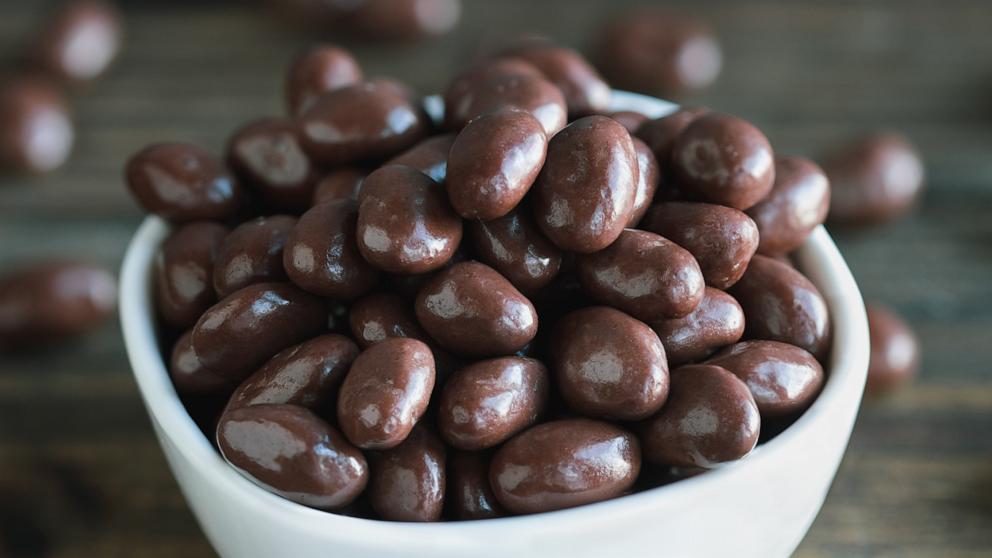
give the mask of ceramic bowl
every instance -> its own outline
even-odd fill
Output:
[[[796,548],[818,513],[847,445],[865,383],[869,349],[866,317],[859,289],[833,241],[822,227],[817,228],[797,254],[798,266],[823,293],[832,316],[833,347],[824,390],[812,406],[789,428],[754,451],[747,459],[686,480],[605,502],[544,514],[479,521],[426,524],[395,523],[346,517],[307,508],[264,491],[228,466],[187,414],[172,385],[156,340],[152,283],[153,257],[170,229],[164,221],[150,216],[140,227],[129,246],[122,269],[120,293],[121,316],[127,351],[140,392],[167,460],[192,510],[219,555],[235,558],[369,558],[395,556],[434,558],[505,557],[577,558],[614,556],[737,557],[785,557]],[[636,110],[655,118],[676,109],[669,102],[617,91],[612,110]],[[436,97],[425,103],[434,117],[442,110]]]

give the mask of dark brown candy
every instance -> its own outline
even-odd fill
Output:
[[[438,273],[422,288],[417,297],[415,309],[418,320],[427,332],[443,347],[460,355],[475,356],[508,355],[520,350],[535,337],[538,326],[538,316],[533,304],[495,270],[483,264],[469,261],[456,264]]]
[[[615,87],[663,97],[679,96],[706,88],[717,78],[722,66],[722,52],[710,26],[697,19],[649,8],[641,8],[628,11],[610,23],[601,35],[597,57],[600,68]]]
[[[549,284],[557,276],[562,264],[563,253],[547,239],[534,223],[529,211],[522,207],[518,207],[501,218],[485,222],[479,221],[469,223],[476,253],[480,260],[491,266],[499,272],[517,288],[526,293],[533,292]]]
[[[671,180],[672,176],[671,168],[672,152],[676,140],[683,131],[698,117],[709,112],[707,108],[697,107],[685,107],[665,116],[649,120],[641,124],[634,135],[644,141],[655,155],[666,179]]]
[[[743,380],[750,390],[762,417],[790,416],[805,409],[816,399],[824,383],[824,372],[822,367],[810,353],[798,347],[779,342],[758,340],[738,343],[725,349],[706,362],[724,368]]]
[[[561,395],[570,408],[583,415],[623,420],[638,420],[646,418],[659,410],[665,402],[669,391],[668,367],[664,347],[656,334],[645,324],[617,310],[606,307],[588,307],[571,313],[562,318],[556,327],[551,348],[552,366]]]
[[[96,328],[110,316],[116,305],[117,286],[114,277],[103,268],[90,264],[58,261],[54,262],[41,262],[4,274],[0,279],[0,349],[16,349],[50,343],[87,332]]]
[[[616,239],[630,220],[637,189],[638,165],[636,153],[629,134],[619,123],[605,116],[591,116],[576,120],[550,140],[545,165],[534,186],[534,212],[539,226],[549,239],[564,250],[588,253],[603,249]]]
[[[447,382],[441,394],[438,412],[438,428],[443,439],[450,445],[463,450],[479,450],[496,446],[534,423],[543,412],[547,403],[550,384],[547,369],[537,360],[520,357],[504,357],[477,362],[454,373]]]
[[[366,161],[381,161],[399,153],[415,144],[427,133],[428,125],[421,111],[393,88],[370,82],[365,82],[336,89],[321,96],[299,118],[302,144],[307,153],[319,164],[330,166]]]
[[[568,48],[526,40],[523,44],[503,50],[503,54],[519,58],[535,66],[552,83],[561,90],[565,98],[569,116],[579,117],[602,112],[608,107],[611,97],[611,89],[594,68],[577,52]]]
[[[496,498],[503,507],[515,514],[527,514],[557,510],[610,499],[621,495],[632,487],[640,471],[641,455],[638,440],[628,432],[608,423],[584,419],[567,419],[538,425],[514,437],[497,451],[490,466],[490,482]]]
[[[44,71],[62,80],[73,82],[86,82],[102,75],[118,55],[122,41],[122,23],[119,15],[112,5],[99,0],[73,0],[64,3],[46,24],[35,46],[34,59]]]
[[[312,205],[316,206],[322,203],[339,200],[356,200],[366,173],[356,168],[343,167],[324,175],[316,184],[313,192]]]
[[[350,200],[338,200],[315,206],[302,215],[288,235],[282,255],[282,264],[290,280],[308,292],[338,300],[351,300],[363,294],[375,286],[379,273],[362,256],[356,244],[356,231],[358,215],[357,202]]]
[[[226,155],[228,164],[238,177],[242,185],[258,192],[268,207],[297,211],[304,209],[310,205],[317,176],[317,171],[301,147],[296,124],[288,119],[266,118],[252,122],[238,129],[228,141]]]
[[[679,187],[689,194],[710,202],[743,210],[761,201],[771,190],[775,176],[774,154],[768,140],[760,130],[743,119],[724,114],[710,112],[694,119],[679,135],[672,149],[672,166],[674,177]]]
[[[445,182],[447,175],[449,153],[455,140],[456,134],[444,134],[425,139],[392,159],[386,164],[404,165],[414,168],[428,176],[436,182],[441,183]]]
[[[365,348],[391,337],[402,337],[423,340],[427,340],[427,335],[416,321],[411,304],[396,294],[387,292],[369,294],[353,302],[350,308],[349,321],[352,334],[360,347]]]
[[[68,159],[75,141],[75,133],[68,106],[62,94],[46,80],[31,78],[21,78],[0,85],[0,170],[11,170],[38,174],[50,172],[61,166]]]
[[[172,350],[170,360],[169,373],[176,391],[185,394],[205,394],[229,392],[237,386],[237,381],[219,375],[204,367],[192,346],[192,329],[183,333],[176,342]]]
[[[443,95],[445,107],[445,122],[450,128],[460,129],[468,120],[456,125],[452,112],[457,107],[464,104],[468,98],[485,89],[486,82],[500,76],[509,75],[538,78],[543,78],[543,74],[535,66],[518,58],[485,58],[461,70],[448,85]]]
[[[757,255],[752,259],[744,276],[730,291],[744,310],[746,327],[745,338],[779,341],[803,348],[821,360],[825,357],[830,340],[830,321],[826,302],[816,287],[797,270],[786,264],[768,257]]]
[[[452,206],[463,218],[486,221],[502,217],[517,206],[532,186],[544,162],[548,141],[541,123],[529,113],[516,110],[504,111],[484,114],[470,121],[457,136],[450,150],[447,172],[446,189]]]
[[[752,451],[758,440],[760,421],[758,409],[746,384],[727,370],[714,365],[686,365],[671,372],[671,388],[668,401],[659,413],[642,424],[640,437],[645,461],[663,465],[710,468],[743,458]]]
[[[919,198],[924,184],[924,168],[919,154],[906,138],[892,133],[879,133],[866,136],[843,147],[823,160],[823,168],[830,180],[831,190],[830,208],[828,218],[830,223],[844,225],[868,225],[891,221],[907,213]]]
[[[618,308],[642,320],[683,317],[695,309],[703,297],[705,285],[699,265],[689,252],[666,238],[646,231],[627,229],[608,247],[598,252],[579,257],[576,262],[576,271],[584,291],[595,300]]]
[[[206,311],[193,329],[192,345],[204,366],[225,377],[239,380],[246,377],[279,351],[316,335],[325,328],[327,321],[325,306],[321,300],[287,283],[261,283],[251,285],[233,293]]]
[[[236,469],[255,483],[294,502],[321,509],[335,509],[351,503],[365,488],[369,476],[367,463],[361,452],[347,442],[339,432],[305,408],[293,405],[257,405],[236,409],[222,415],[217,431],[217,441],[221,454]]]
[[[421,172],[406,166],[390,165],[378,169],[364,180],[359,199],[360,204],[357,225],[357,243],[363,257],[374,266],[390,273],[417,274],[435,270],[443,266],[452,258],[462,239],[462,221],[449,205],[443,188]]]
[[[743,310],[733,297],[715,288],[706,287],[702,302],[691,312],[682,318],[664,319],[650,322],[665,348],[669,363],[674,366],[700,360],[710,355],[719,349],[737,342],[743,335],[745,327]]]
[[[283,267],[283,250],[288,236],[298,219],[285,215],[276,215],[268,217],[259,217],[238,226],[225,237],[218,250],[214,264],[213,285],[218,297],[223,298],[248,285],[259,283],[286,280],[286,273]]]
[[[461,0],[365,0],[361,2],[340,2],[348,7],[349,11],[342,22],[342,27],[347,31],[358,36],[370,39],[407,41],[426,37],[442,35],[450,31],[458,24],[461,14]]]
[[[342,48],[331,45],[317,45],[300,54],[293,62],[287,74],[286,97],[290,114],[299,115],[311,106],[324,93],[361,82],[364,76],[361,67],[352,55]]]
[[[744,213],[735,209],[711,204],[688,202],[665,202],[651,207],[641,225],[645,229],[661,235],[689,251],[697,261],[707,284],[720,289],[726,289],[736,283],[744,273],[759,244],[758,230],[754,222]]]
[[[661,170],[657,159],[647,144],[638,138],[632,137],[638,164],[638,178],[631,215],[627,223],[627,227],[636,228],[648,210],[658,189],[661,177]]]
[[[446,498],[447,513],[455,520],[466,520],[489,519],[503,516],[505,513],[495,497],[489,483],[489,455],[484,452],[472,452],[453,450],[448,452],[448,458],[446,466],[447,477]]]
[[[291,404],[316,410],[323,409],[332,398],[360,351],[355,343],[346,337],[336,334],[325,334],[283,350],[266,362],[260,369],[245,380],[232,395],[225,412],[242,407],[264,404]]]
[[[174,223],[186,222],[194,220],[225,220],[238,214],[242,201],[242,191],[240,186],[217,158],[205,150],[197,146],[179,143],[162,143],[147,147],[130,158],[125,171],[125,179],[132,194],[147,212],[156,214]]]
[[[908,324],[891,310],[876,303],[867,305],[871,349],[866,389],[869,395],[880,395],[890,392],[904,384],[917,374],[920,361],[920,349],[918,339]]]
[[[504,110],[516,109],[531,113],[540,123],[549,137],[563,128],[567,122],[567,111],[564,97],[558,88],[540,75],[534,67],[522,61],[514,60],[488,64],[470,71],[452,83],[445,95],[445,122],[447,129],[460,130],[471,120],[483,114]]]
[[[338,424],[350,441],[362,449],[383,449],[395,447],[405,440],[426,410],[435,382],[435,362],[429,347],[421,341],[405,338],[390,338],[366,348],[353,363],[339,391],[337,410]]]
[[[446,493],[446,448],[437,436],[423,425],[417,425],[404,442],[393,448],[371,454],[371,477],[369,487],[369,494],[372,507],[381,519],[392,521],[427,522],[439,520],[443,510]]]
[[[155,261],[155,288],[157,308],[162,319],[171,325],[180,328],[191,327],[205,310],[211,306],[217,299],[213,284],[213,272],[215,259],[222,241],[228,233],[226,227],[212,222],[194,222],[179,227],[162,243]]]
[[[800,247],[815,227],[823,223],[826,217],[830,202],[830,185],[822,169],[810,160],[796,156],[781,156],[776,158],[775,182],[771,191],[765,199],[747,210],[747,214],[752,218],[758,228],[760,241],[757,252],[767,255],[786,254]]]
[[[622,110],[624,111],[618,111],[606,113],[605,115],[615,120],[625,127],[632,136],[633,136],[640,126],[650,119],[641,112]]]

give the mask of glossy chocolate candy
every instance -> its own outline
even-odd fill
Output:
[[[721,49],[711,28],[700,20],[691,17],[650,8],[642,8],[628,11],[607,25],[600,38],[597,57],[600,68],[614,86],[623,89],[668,98],[698,91],[710,85],[720,73],[723,60]]]
[[[311,507],[322,509],[336,509],[351,503],[365,489],[369,475],[367,463],[361,452],[346,441],[339,432],[305,408],[294,405],[258,405],[235,409],[223,415],[217,429],[217,442],[221,453],[232,466],[255,483],[292,501]]]
[[[636,196],[638,173],[637,156],[629,134],[619,123],[605,116],[591,116],[577,120],[552,138],[549,144],[546,162],[533,188],[533,209],[538,225],[549,239],[562,249],[584,253],[601,250],[615,241],[630,220]]]
[[[759,244],[759,234],[755,223],[744,213],[735,209],[712,204],[689,202],[665,202],[651,206],[640,227],[669,239],[690,252],[698,263],[707,285],[725,290],[736,283],[744,273]]]
[[[267,360],[283,349],[316,335],[327,326],[327,313],[323,301],[287,283],[258,283],[246,287],[233,293],[210,308],[203,314],[193,329],[192,344],[203,365],[222,376],[238,380],[247,377]]]
[[[542,125],[549,138],[567,124],[567,111],[564,97],[559,89],[545,78],[533,66],[522,61],[511,60],[494,62],[473,69],[454,81],[445,94],[445,124],[448,129],[459,130],[476,117],[491,112],[516,109],[531,113]]]
[[[391,337],[403,337],[427,341],[427,336],[414,317],[412,304],[395,293],[380,292],[366,295],[351,304],[349,318],[351,333],[356,341],[363,349]]]
[[[38,78],[19,78],[0,85],[0,169],[39,174],[50,172],[63,165],[69,156],[75,141],[75,133],[68,106],[61,92],[46,80]]]
[[[451,147],[447,169],[446,188],[450,202],[455,211],[467,219],[486,221],[503,217],[517,206],[530,189],[544,164],[548,141],[540,122],[531,114],[516,110],[484,114],[470,121],[458,135]]]
[[[206,150],[194,145],[179,143],[162,143],[149,146],[131,157],[126,166],[125,179],[132,194],[147,212],[156,214],[174,223],[186,222],[196,220],[226,220],[236,215],[241,207],[243,194],[241,187],[218,159]]]
[[[448,482],[445,497],[447,512],[453,520],[468,520],[487,519],[504,516],[505,512],[496,499],[489,482],[489,469],[490,455],[486,452],[473,452],[454,450],[449,450],[446,468]]]
[[[665,348],[669,363],[674,366],[700,360],[707,357],[721,348],[735,343],[742,337],[745,327],[744,313],[738,302],[731,296],[715,288],[706,287],[702,302],[691,312],[682,318],[666,319],[649,322]]]
[[[162,243],[155,261],[155,283],[156,305],[163,320],[178,328],[192,327],[205,310],[217,300],[213,282],[213,272],[215,259],[223,240],[228,234],[227,228],[215,222],[201,221],[180,226]]]
[[[695,118],[678,136],[672,149],[672,166],[674,177],[679,187],[689,194],[710,202],[743,210],[761,201],[771,190],[775,174],[773,150],[764,134],[751,124],[737,117],[711,112]]]
[[[625,420],[644,419],[658,411],[666,401],[669,389],[668,366],[664,347],[656,334],[645,324],[617,310],[606,307],[588,307],[568,314],[557,323],[551,345],[551,364],[561,396],[571,409],[586,416]]]
[[[543,412],[547,404],[550,380],[545,366],[534,359],[519,357],[504,357],[477,362],[454,373],[447,382],[441,394],[438,412],[438,428],[443,439],[449,444],[462,450],[479,450],[496,446],[534,423]]]
[[[324,93],[361,82],[364,75],[359,64],[349,52],[339,47],[325,44],[313,46],[299,55],[293,61],[287,74],[286,89],[286,97],[290,114],[299,115],[311,106]]]
[[[302,145],[309,156],[319,164],[329,166],[368,161],[381,161],[397,154],[417,143],[427,133],[428,125],[421,111],[393,88],[371,82],[364,82],[336,89],[321,96],[298,117]]]
[[[439,520],[443,510],[446,493],[446,448],[439,438],[424,425],[417,425],[406,439],[399,445],[390,449],[371,453],[371,478],[369,486],[369,496],[373,508],[381,519],[392,521],[426,522]]]
[[[870,333],[871,353],[866,390],[869,395],[880,395],[891,392],[911,379],[917,374],[920,364],[920,349],[918,339],[907,323],[890,309],[877,303],[867,304],[867,313]]]
[[[729,347],[712,357],[705,363],[722,367],[739,377],[750,389],[762,417],[788,416],[800,412],[810,405],[819,393],[824,383],[824,372],[822,367],[810,353],[798,347],[775,341],[745,341]]]
[[[579,117],[602,112],[609,106],[612,93],[610,87],[593,67],[575,50],[543,42],[526,40],[517,45],[513,45],[503,50],[501,54],[521,59],[533,65],[552,83],[563,92],[570,117]]]
[[[348,32],[367,39],[406,41],[445,34],[453,29],[460,21],[462,6],[461,0],[364,0],[360,2],[337,2],[346,12],[341,22],[344,29]]]
[[[259,217],[244,223],[232,230],[223,240],[216,255],[212,277],[213,285],[218,297],[223,298],[238,290],[251,284],[286,280],[286,273],[283,266],[283,251],[288,235],[297,222],[296,218],[286,215],[276,215],[268,217]]]
[[[758,408],[746,384],[727,370],[714,365],[686,365],[671,372],[671,388],[668,400],[660,412],[642,424],[640,436],[645,461],[669,466],[710,468],[745,457],[752,451],[758,440],[760,421]]]
[[[710,111],[700,107],[683,107],[672,113],[662,117],[648,120],[640,125],[634,133],[634,135],[644,141],[655,155],[666,178],[670,180],[672,176],[671,170],[672,152],[677,138],[695,119]]]
[[[365,293],[375,286],[379,273],[362,256],[356,243],[356,233],[358,214],[357,203],[351,200],[338,200],[315,206],[302,215],[287,236],[281,262],[290,280],[308,292],[338,300],[351,300]]]
[[[231,396],[225,412],[242,407],[264,404],[291,404],[316,410],[322,409],[333,397],[359,352],[357,345],[346,337],[336,334],[325,334],[285,349],[270,359],[257,371],[246,379]]]
[[[815,227],[823,223],[827,215],[830,202],[830,185],[822,169],[810,160],[795,156],[781,156],[776,158],[775,182],[771,191],[765,199],[748,209],[747,213],[753,220],[759,232],[758,252],[767,255],[777,255],[789,253],[800,247]]]
[[[237,385],[237,381],[217,374],[203,365],[192,346],[192,330],[188,330],[181,335],[174,345],[171,354],[169,369],[170,376],[176,391],[185,394],[205,394],[231,392]]]
[[[388,165],[378,169],[364,180],[359,199],[359,212],[357,224],[357,243],[362,256],[375,267],[387,272],[401,274],[420,274],[441,268],[452,258],[462,239],[462,221],[451,208],[442,187],[422,173],[410,167],[398,165]]]
[[[830,320],[826,303],[819,291],[809,280],[793,267],[768,257],[756,255],[751,261],[745,274],[730,291],[744,310],[746,327],[745,338],[779,341],[803,348],[819,359],[825,358],[830,341]]]
[[[848,225],[868,225],[891,221],[909,212],[921,194],[924,183],[924,168],[917,149],[904,137],[889,132],[868,135],[841,148],[824,159],[823,167],[831,183],[831,198],[828,218],[831,224]]]
[[[552,282],[560,271],[563,259],[563,252],[547,239],[534,223],[527,207],[517,207],[505,216],[495,220],[470,222],[469,226],[476,254],[481,261],[491,266],[499,272],[517,288],[526,293],[534,292]]]
[[[385,449],[395,447],[405,440],[426,410],[435,382],[435,362],[429,347],[421,341],[405,338],[389,338],[367,348],[356,359],[340,388],[337,409],[338,424],[350,441],[362,449]]]
[[[44,71],[62,80],[73,82],[89,81],[102,75],[116,58],[121,48],[123,28],[120,16],[113,6],[100,0],[73,0],[64,3],[46,24],[35,45],[34,59]]]
[[[577,275],[584,291],[593,299],[618,308],[642,320],[683,317],[691,312],[702,300],[705,286],[700,266],[689,252],[668,239],[646,231],[627,229],[608,247],[596,253],[580,256],[576,262]]]
[[[116,305],[117,286],[114,276],[101,267],[87,263],[64,261],[51,261],[35,263],[5,274],[0,279],[0,349],[16,349],[46,344],[84,333],[96,328],[110,316]]]
[[[629,490],[638,476],[641,464],[640,444],[632,434],[608,423],[586,419],[568,419],[545,423],[534,427],[514,437],[497,451],[490,466],[490,482],[496,498],[503,507],[515,514],[526,514],[557,510],[614,498]]]
[[[469,261],[456,264],[434,276],[418,293],[415,308],[417,319],[427,332],[443,347],[457,354],[468,356],[510,355],[523,348],[535,337],[538,326],[538,316],[533,304],[495,270],[481,263]]]
[[[269,208],[301,211],[310,205],[318,175],[318,171],[304,152],[300,143],[297,126],[289,119],[265,118],[247,124],[236,131],[228,141],[226,152],[227,163],[245,187],[258,192]]]

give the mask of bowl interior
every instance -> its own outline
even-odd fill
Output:
[[[517,534],[529,532],[538,533],[557,528],[574,530],[597,524],[603,516],[651,513],[668,499],[689,498],[713,485],[747,481],[755,470],[771,467],[785,455],[799,450],[804,434],[829,420],[832,406],[843,405],[850,408],[851,421],[860,399],[866,376],[868,352],[867,323],[859,290],[840,254],[824,228],[818,227],[797,254],[799,267],[823,293],[831,313],[834,342],[825,387],[816,401],[793,425],[757,448],[747,459],[676,483],[600,503],[536,515],[456,523],[407,524],[352,518],[308,508],[274,495],[250,482],[226,464],[186,411],[172,385],[157,342],[151,271],[157,249],[168,233],[169,225],[155,216],[146,219],[130,243],[121,272],[120,310],[126,346],[139,389],[160,439],[166,440],[203,476],[238,503],[293,524],[295,530],[326,537],[328,532],[358,541],[369,538],[400,544],[417,544],[426,533],[456,532],[465,537],[498,538],[511,525]],[[616,91],[611,109],[639,111],[653,118],[675,111],[677,105],[640,95]],[[444,107],[437,96],[427,98],[425,105],[433,117],[439,118]],[[835,426],[848,429],[843,434],[846,443],[851,424]]]

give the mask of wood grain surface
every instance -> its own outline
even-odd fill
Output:
[[[708,0],[665,3],[706,17],[718,30],[727,54],[727,67],[714,88],[691,101],[745,116],[765,128],[778,151],[815,155],[851,134],[878,128],[899,129],[919,145],[927,162],[928,190],[918,212],[890,227],[836,236],[868,299],[887,302],[909,318],[923,342],[923,370],[915,384],[885,400],[865,403],[847,455],[826,504],[797,556],[989,556],[992,552],[992,82],[992,7],[987,0],[765,1]],[[121,185],[120,168],[128,155],[151,141],[190,140],[219,151],[228,132],[249,118],[282,112],[282,74],[292,53],[315,38],[278,24],[249,2],[124,2],[128,26],[127,49],[106,78],[72,94],[80,140],[68,166],[44,178],[0,178],[0,270],[34,258],[68,255],[118,266],[126,243],[142,216]],[[34,556],[213,556],[180,495],[156,443],[130,374],[116,323],[58,349],[0,358],[0,554]],[[349,44],[370,74],[398,76],[425,92],[439,90],[455,65],[481,41],[533,29],[584,49],[603,20],[630,2],[580,0],[467,0],[463,24],[451,35],[419,45]],[[0,64],[10,68],[48,2],[0,0]]]

